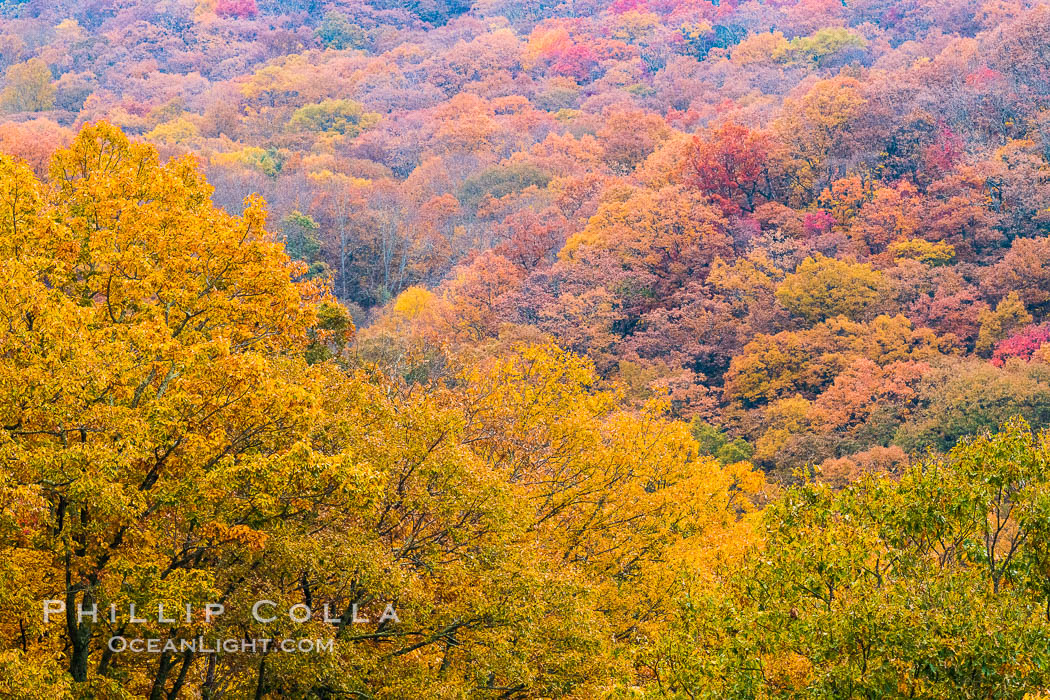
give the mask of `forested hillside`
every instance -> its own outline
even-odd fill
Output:
[[[1050,5],[1038,1],[888,0],[0,0],[0,696],[200,698],[1036,697],[1050,685],[1050,446],[1050,274]],[[331,654],[113,653],[112,636],[242,639],[264,636],[335,639]],[[105,618],[109,605],[149,607],[179,609],[222,600],[230,612],[216,621],[189,613],[178,625]],[[318,610],[311,622],[262,624],[249,613],[254,600]],[[321,607],[345,614],[372,605],[369,625],[322,621]],[[62,599],[68,616],[43,621],[41,601]],[[76,607],[100,606],[98,620],[77,619]],[[375,622],[389,602],[400,619]]]

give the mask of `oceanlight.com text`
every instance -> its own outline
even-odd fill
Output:
[[[122,636],[114,636],[108,640],[107,645],[110,651],[116,653],[128,652],[137,653],[229,653],[268,653],[274,651],[286,653],[331,653],[334,649],[334,639],[328,638],[276,639],[265,638],[245,639],[228,638],[222,639],[207,639],[203,637],[185,639],[129,638]]]

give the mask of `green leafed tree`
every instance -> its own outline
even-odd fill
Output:
[[[315,33],[318,38],[326,48],[340,50],[365,48],[367,37],[363,29],[358,25],[351,22],[344,13],[336,11],[331,11],[325,14],[321,24]]]
[[[306,105],[296,110],[287,124],[291,131],[302,131],[336,133],[353,137],[374,126],[379,122],[380,117],[377,113],[366,112],[361,104],[352,100],[341,99],[337,100],[326,100],[319,103]]]
[[[793,488],[764,512],[763,544],[715,590],[686,586],[678,619],[652,655],[665,697],[712,698],[1035,698],[1050,682],[1050,546],[1050,433],[1033,434],[1027,422],[1015,419],[994,434],[963,441],[944,458],[930,459],[908,469],[897,479],[872,475],[840,492],[810,482]]]

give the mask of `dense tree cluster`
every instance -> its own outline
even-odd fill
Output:
[[[418,0],[0,0],[0,315],[0,694],[47,695],[257,697],[757,697],[1019,697],[1046,686],[1043,495],[1045,438],[1031,433],[1050,424],[1050,8],[1039,0]],[[389,599],[402,612],[399,624],[262,629],[248,616],[188,620],[179,636],[335,635],[337,656],[163,655],[151,659],[105,653],[112,623],[40,625],[38,601],[56,596],[71,604],[242,602],[254,597],[342,610]]]
[[[762,697],[922,697],[926,698],[1035,697],[1048,686],[1050,603],[1047,587],[1047,501],[1050,467],[1047,433],[1034,436],[1026,422],[1009,423],[1001,433],[961,443],[946,456],[909,467],[896,481],[870,475],[838,493],[812,483],[794,488],[764,514],[765,549],[755,552],[724,585],[712,591],[698,586],[688,593],[680,616],[652,656],[653,671],[666,694],[675,697],[747,698]]]
[[[765,480],[743,463],[728,468],[701,454],[685,423],[666,419],[657,403],[641,411],[625,410],[588,361],[545,343],[520,344],[499,359],[457,368],[455,385],[421,391],[349,358],[345,349],[354,329],[346,313],[263,226],[262,202],[252,200],[241,217],[213,208],[210,189],[188,159],[160,165],[154,148],[130,142],[112,126],[102,125],[82,131],[69,149],[57,152],[45,183],[7,156],[0,160],[3,351],[0,365],[0,693],[5,697],[331,697],[345,695],[372,697],[589,694],[610,683],[630,683],[636,658],[674,612],[675,574],[688,563],[735,556],[746,544],[742,519]],[[223,655],[178,647],[155,654],[117,654],[107,641],[115,637],[170,639],[334,639],[337,653]],[[265,625],[251,615],[258,599],[283,612],[303,604],[316,613],[305,625],[285,616]],[[43,621],[43,600],[61,600],[70,615]],[[178,612],[176,625],[165,624],[156,605]],[[209,621],[205,605],[217,603],[229,611]],[[397,619],[380,619],[389,604]]]

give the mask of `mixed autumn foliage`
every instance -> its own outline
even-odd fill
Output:
[[[189,159],[160,164],[153,147],[131,143],[113,126],[85,129],[52,163],[46,183],[11,158],[0,160],[4,341],[2,369],[3,538],[0,685],[6,695],[54,697],[68,692],[95,697],[256,696],[293,697],[459,695],[484,689],[496,695],[585,693],[631,673],[635,638],[654,635],[673,608],[674,579],[688,560],[728,556],[744,541],[733,536],[763,479],[743,464],[726,467],[700,454],[686,424],[663,417],[659,405],[625,411],[615,392],[602,387],[591,363],[546,343],[459,369],[449,386],[414,387],[345,359],[352,321],[263,224],[266,212],[256,200],[238,217],[213,207],[210,189]],[[334,634],[340,654],[248,656],[165,653],[154,659],[108,652],[104,640],[114,635],[243,636],[266,638]],[[31,611],[55,597],[67,599],[68,609],[166,603],[169,611],[218,600],[231,609],[220,624],[194,617],[171,627],[70,616],[63,625],[46,625]],[[345,625],[258,625],[249,615],[253,599],[341,612]],[[351,623],[351,605],[395,603],[400,621],[365,630]]]
[[[20,697],[496,697],[1034,697],[1050,686],[1050,446],[1050,230],[1050,5],[1028,1],[708,0],[330,0],[0,0],[0,645],[0,695]],[[111,635],[175,638],[332,637],[337,651],[325,654],[121,654],[106,650]],[[41,619],[41,600],[60,598],[68,607],[227,603],[228,615],[178,623]],[[397,622],[260,624],[248,612],[257,599],[340,612],[393,602]]]

